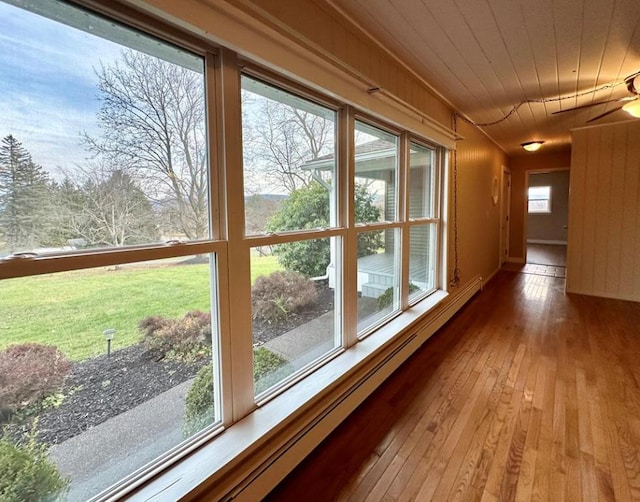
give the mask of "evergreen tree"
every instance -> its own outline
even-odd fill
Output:
[[[29,152],[11,134],[2,139],[0,146],[0,229],[2,241],[0,247],[4,247],[9,253],[19,251],[27,251],[47,244],[52,212],[50,181],[46,172],[43,168],[34,162]]]

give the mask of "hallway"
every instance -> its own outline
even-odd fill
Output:
[[[301,500],[630,500],[640,498],[640,371],[636,363],[640,349],[640,304],[564,293],[564,280],[553,277],[501,271],[465,308],[406,363],[269,495],[268,501]]]

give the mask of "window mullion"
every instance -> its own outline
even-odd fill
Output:
[[[343,307],[343,342],[345,347],[351,346],[358,342],[357,333],[357,231],[355,224],[355,121],[354,110],[350,107],[345,107],[339,115],[338,151],[339,157],[339,186],[340,214],[347,227],[347,233],[343,243],[342,303]]]
[[[398,197],[399,214],[402,225],[401,230],[400,263],[400,309],[404,310],[408,307],[409,285],[410,245],[409,216],[409,198],[410,168],[410,145],[407,133],[403,133],[400,138],[399,168]]]
[[[227,276],[228,288],[228,323],[223,332],[229,339],[229,354],[223,354],[223,360],[231,359],[223,375],[224,403],[231,402],[231,417],[234,422],[245,416],[255,408],[253,383],[250,258],[249,247],[244,238],[244,202],[243,169],[237,168],[243,164],[242,145],[242,133],[240,99],[240,76],[236,54],[226,49],[221,51],[221,90],[224,101],[223,105],[224,141],[223,145],[224,165],[224,179],[227,223],[225,229],[229,245]],[[232,392],[231,398],[227,394]]]

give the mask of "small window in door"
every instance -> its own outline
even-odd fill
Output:
[[[538,186],[528,188],[528,213],[551,213],[551,186]]]

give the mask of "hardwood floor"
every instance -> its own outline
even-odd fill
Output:
[[[563,279],[502,271],[457,316],[432,338],[268,496],[269,501],[316,500],[436,500],[548,500],[623,501],[640,499],[640,304],[563,293]]]
[[[566,267],[567,245],[549,244],[545,244],[527,243],[527,263],[530,264]]]

